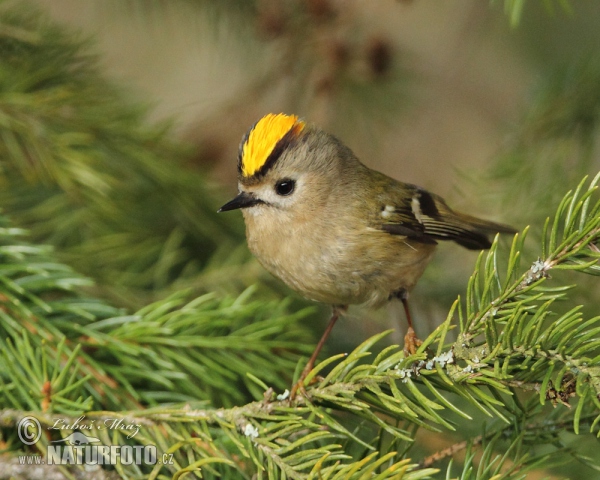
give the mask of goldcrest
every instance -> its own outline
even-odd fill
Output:
[[[328,328],[294,389],[294,393],[312,367],[321,348],[339,315],[350,304],[367,304],[376,308],[395,298],[403,301],[409,326],[404,349],[413,354],[420,342],[415,336],[407,301],[409,291],[413,288],[431,259],[438,241],[451,240],[468,249],[486,249],[491,245],[488,235],[498,232],[514,233],[512,228],[453,211],[442,198],[414,185],[400,182],[362,164],[350,149],[333,136],[293,115],[269,114],[258,121],[244,136],[239,149],[238,168],[239,194],[218,211],[242,209],[249,248],[267,270],[308,299],[332,305],[334,309]]]

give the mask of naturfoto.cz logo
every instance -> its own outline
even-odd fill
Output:
[[[156,445],[102,445],[100,439],[94,436],[84,434],[81,430],[91,433],[94,429],[124,430],[130,433],[127,438],[133,438],[139,431],[140,425],[128,424],[121,419],[106,419],[101,425],[94,422],[84,423],[85,417],[81,416],[72,424],[68,424],[60,419],[46,430],[75,430],[68,436],[51,442],[47,447],[45,459],[38,455],[25,455],[20,458],[20,464],[79,465],[114,465],[119,463],[123,465],[140,465],[173,464],[173,454],[163,454],[159,462]],[[40,423],[35,417],[28,416],[21,419],[17,426],[17,431],[20,441],[26,445],[33,445],[39,441],[43,430]]]

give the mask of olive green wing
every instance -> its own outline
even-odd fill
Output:
[[[389,195],[380,207],[381,229],[391,234],[405,236],[411,240],[423,243],[434,244],[439,240],[451,240],[468,249],[487,249],[492,245],[488,235],[496,233],[516,233],[514,229],[508,226],[488,221],[453,211],[442,198],[419,187],[412,185],[405,184],[396,188],[396,194]]]

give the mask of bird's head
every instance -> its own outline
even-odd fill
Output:
[[[339,176],[340,162],[340,150],[345,148],[333,137],[319,129],[300,120],[295,115],[269,114],[262,118],[246,133],[240,145],[238,160],[238,195],[220,208],[219,212],[243,208],[247,212],[258,212],[273,208],[290,213],[309,212],[315,204],[319,204],[329,193],[333,184]]]

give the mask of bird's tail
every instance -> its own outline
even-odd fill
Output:
[[[512,227],[507,225],[485,220],[472,216],[452,211],[454,219],[449,221],[456,224],[459,229],[458,235],[451,239],[460,245],[468,249],[480,250],[481,249],[487,249],[491,247],[491,242],[490,237],[497,233],[515,234],[518,231]]]

